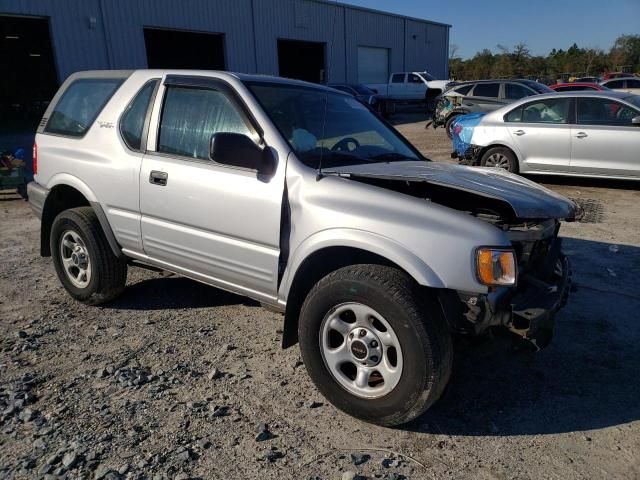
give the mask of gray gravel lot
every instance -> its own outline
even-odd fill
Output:
[[[561,231],[573,266],[576,288],[560,315],[553,344],[538,355],[520,351],[507,339],[457,343],[453,379],[443,398],[424,416],[402,428],[390,429],[364,424],[337,411],[320,396],[305,373],[297,347],[281,351],[281,316],[264,310],[252,301],[178,277],[130,269],[127,290],[115,303],[102,307],[88,307],[70,300],[57,280],[50,260],[38,257],[39,223],[17,196],[0,193],[0,478],[177,478],[339,479],[356,477],[395,479],[407,478],[532,479],[640,478],[640,184],[544,178],[547,186],[588,206],[590,223],[565,224]],[[399,114],[393,123],[428,156],[437,161],[449,161],[450,144],[442,130],[424,130],[424,120],[418,114]]]

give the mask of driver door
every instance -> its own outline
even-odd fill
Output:
[[[572,172],[590,175],[619,176],[640,176],[640,157],[639,153],[640,139],[640,126],[631,123],[633,117],[640,115],[639,111],[619,102],[607,98],[589,97],[577,98],[576,123],[571,130],[571,139],[572,151],[570,167]]]
[[[225,84],[212,78],[172,76],[166,79],[159,93],[152,117],[152,132],[149,137],[149,149],[143,159],[140,177],[141,228],[144,250],[148,257],[169,269],[254,298],[274,300],[277,290],[281,204],[284,185],[284,168],[280,168],[272,178],[262,178],[254,171],[219,164],[209,158],[209,146],[211,135],[220,132],[242,133],[258,142],[256,130],[244,112],[241,102]]]

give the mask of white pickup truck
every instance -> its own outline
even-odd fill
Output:
[[[424,72],[396,72],[391,74],[389,80],[388,84],[367,84],[368,87],[380,94],[397,103],[432,102],[445,90],[450,81],[448,80],[438,80],[426,71]]]

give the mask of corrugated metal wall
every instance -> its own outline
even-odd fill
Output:
[[[426,70],[443,79],[448,72],[448,26],[314,0],[35,0],[0,0],[0,14],[16,14],[49,17],[58,74],[60,80],[77,70],[116,68],[143,68],[147,67],[143,27],[171,28],[224,34],[226,66],[228,70],[278,75],[277,39],[289,39],[322,42],[326,44],[328,79],[332,82],[357,82],[357,46],[385,47],[389,49],[389,71]]]

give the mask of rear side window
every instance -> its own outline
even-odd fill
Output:
[[[488,97],[497,98],[499,93],[499,83],[483,83],[481,84],[477,84],[474,89],[473,94],[474,97]]]
[[[520,121],[527,123],[565,124],[569,122],[570,98],[561,98],[559,99],[547,99],[527,104],[523,106]]]
[[[236,108],[222,92],[216,90],[181,87],[168,87],[165,96],[159,131],[158,152],[200,159],[209,159],[209,145],[212,134],[220,132],[239,133],[251,136],[251,132]]]
[[[533,94],[530,90],[523,86],[518,84],[507,83],[505,86],[505,97],[508,99],[518,99],[523,98],[529,96]]]
[[[404,83],[405,74],[399,73],[401,74],[394,74],[392,77],[392,83]]]
[[[620,89],[624,88],[624,81],[622,80],[616,80],[607,83],[606,86],[611,89]]]
[[[124,80],[120,78],[103,78],[101,79],[78,79],[71,83],[56,105],[50,118],[44,132],[73,137],[82,137],[91,126],[108,101]]]
[[[640,80],[630,79],[631,80],[627,80],[627,88],[632,88],[636,89],[640,88]]]
[[[125,111],[120,121],[120,131],[123,139],[129,148],[136,151],[140,150],[141,146],[145,120],[151,98],[158,81],[157,79],[147,82],[134,98]]]

